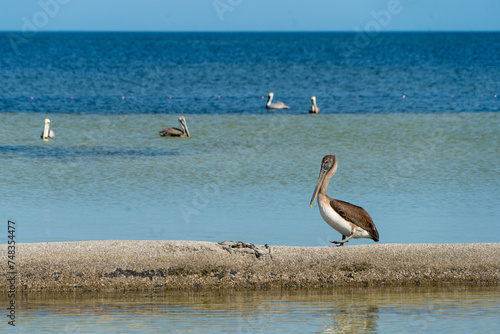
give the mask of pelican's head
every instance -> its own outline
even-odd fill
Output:
[[[186,133],[189,138],[190,135],[189,130],[188,130],[185,118],[184,116],[180,116],[178,119],[178,120],[181,125],[183,129]]]
[[[273,98],[274,94],[273,92],[270,92],[268,95],[269,98]]]
[[[312,96],[311,99],[311,100],[314,104],[316,101],[316,96]]]
[[[330,179],[335,173],[337,169],[337,158],[333,155],[328,155],[323,158],[319,175],[316,187],[314,191],[313,196],[311,200],[310,205],[312,207],[321,188],[326,183],[324,190],[326,193],[326,187],[328,184]]]
[[[50,119],[46,118],[45,120],[45,124],[50,124]]]

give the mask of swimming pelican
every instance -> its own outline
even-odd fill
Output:
[[[346,202],[330,198],[327,194],[327,188],[330,180],[337,170],[337,158],[332,155],[328,155],[323,158],[318,181],[310,204],[311,208],[317,196],[318,198],[318,205],[320,213],[323,218],[329,225],[342,234],[343,239],[340,241],[330,241],[333,243],[342,245],[347,242],[352,238],[369,238],[377,242],[379,241],[379,234],[369,214],[362,208]]]
[[[309,110],[309,113],[314,113],[316,114],[320,112],[320,108],[317,106],[316,101],[316,96],[312,96],[311,99],[311,103],[312,105]]]
[[[166,128],[162,130],[158,133],[160,136],[183,137],[189,137],[190,135],[189,130],[188,130],[184,116],[179,116],[178,120],[182,128],[182,131],[181,129],[173,128]]]
[[[268,109],[274,109],[278,110],[289,109],[290,107],[284,103],[282,102],[276,102],[272,103],[272,98],[273,100],[274,93],[270,92],[272,93],[269,93],[267,102],[266,107]]]
[[[55,138],[55,134],[53,130],[50,129],[50,119],[46,118],[45,120],[45,124],[44,129],[42,133],[41,138],[46,141],[50,140],[48,139],[53,139]]]

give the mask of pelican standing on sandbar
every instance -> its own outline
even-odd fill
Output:
[[[312,96],[311,99],[311,104],[312,104],[309,110],[309,114],[310,113],[316,114],[320,112],[320,108],[317,106],[316,101],[316,96]]]
[[[53,130],[50,129],[50,119],[46,118],[45,120],[45,124],[44,129],[41,135],[41,138],[46,141],[50,140],[48,139],[53,139],[55,138],[55,134]]]
[[[189,131],[187,127],[185,117],[181,115],[178,119],[182,129],[174,128],[166,128],[157,133],[161,136],[180,137],[189,137],[190,135]]]
[[[337,170],[337,158],[333,155],[328,155],[323,158],[317,184],[312,198],[310,204],[311,208],[314,203],[317,196],[318,198],[318,205],[320,213],[324,220],[333,228],[342,234],[342,241],[330,241],[333,243],[342,245],[347,242],[352,238],[368,238],[378,242],[379,240],[379,234],[369,214],[361,207],[342,201],[330,198],[327,193],[327,188],[330,180]]]
[[[268,98],[266,106],[267,109],[273,109],[278,110],[289,109],[290,107],[284,103],[282,102],[276,102],[272,103],[272,98],[273,100],[274,93],[270,92],[268,96]]]

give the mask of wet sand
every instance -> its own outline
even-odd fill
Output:
[[[86,242],[69,242],[16,244],[15,275],[11,274],[7,265],[2,266],[1,291],[9,291],[10,278],[15,277],[17,292],[32,292],[37,291],[58,292],[62,291],[177,290],[324,288],[347,286],[406,286],[459,284],[464,285],[500,285],[500,243],[478,244],[381,244],[328,247],[261,246],[238,242],[219,243],[192,241],[90,241]],[[7,245],[0,245],[0,256],[7,262]]]

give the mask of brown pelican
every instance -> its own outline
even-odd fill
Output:
[[[189,137],[190,135],[189,130],[188,130],[184,116],[180,116],[178,119],[182,129],[172,128],[166,128],[162,130],[158,133],[160,136],[181,137]]]
[[[273,100],[274,93],[270,92],[272,93],[269,93],[267,102],[266,107],[268,109],[274,109],[278,110],[289,109],[290,107],[284,103],[282,102],[276,102],[272,103],[272,98]]]
[[[46,141],[50,140],[48,139],[53,139],[55,138],[55,134],[53,130],[50,129],[50,119],[46,118],[45,120],[45,124],[44,129],[42,133],[41,138]]]
[[[309,110],[309,113],[314,113],[316,114],[320,112],[320,108],[317,106],[316,101],[316,96],[312,96],[311,99],[311,103],[312,105]]]
[[[327,188],[330,180],[337,170],[337,158],[332,155],[328,155],[323,158],[318,181],[310,204],[311,208],[317,196],[318,198],[318,205],[320,213],[323,218],[329,225],[342,234],[343,239],[340,241],[330,241],[333,243],[342,245],[347,242],[352,238],[369,238],[377,242],[379,241],[379,234],[369,214],[362,208],[346,202],[330,198],[327,194]]]

